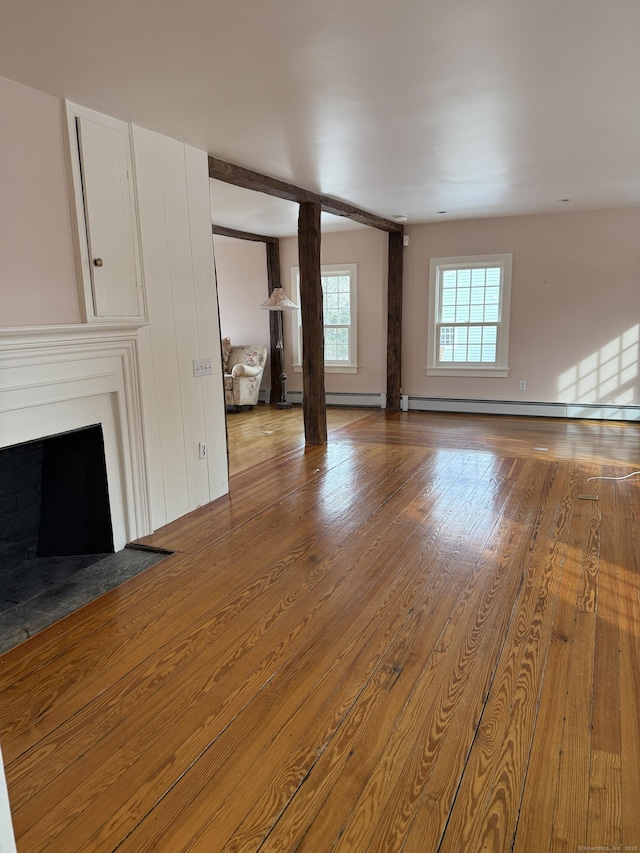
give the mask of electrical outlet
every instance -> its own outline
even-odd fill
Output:
[[[206,358],[194,359],[193,362],[193,375],[197,378],[206,375],[210,375],[213,373],[212,366],[212,357],[204,357]]]
[[[200,442],[199,445],[199,459],[203,460],[207,458],[207,447],[206,442]]]
[[[521,391],[525,391],[526,389],[526,384],[527,386],[526,380],[519,380],[518,383],[518,390]]]

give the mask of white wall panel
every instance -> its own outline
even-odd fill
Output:
[[[204,422],[208,447],[208,464],[210,501],[228,492],[228,477],[224,396],[222,386],[222,371],[217,287],[213,256],[213,246],[210,222],[210,207],[207,153],[185,145],[185,161],[188,197],[191,250],[198,335],[201,357],[212,357],[213,374],[200,379],[204,409]]]
[[[185,149],[184,144],[141,128],[133,127],[134,155],[139,203],[143,270],[145,277],[149,321],[148,346],[141,347],[148,452],[150,471],[158,465],[163,475],[150,474],[154,528],[172,520],[228,491],[223,397],[208,196],[206,154]],[[211,356],[214,364],[213,376],[193,378],[192,359]],[[198,444],[207,441],[209,460],[198,459]],[[161,483],[162,501],[157,493]]]
[[[163,500],[165,507],[165,517],[152,519],[155,528],[188,512],[189,510],[178,362],[168,245],[169,241],[165,216],[164,182],[162,176],[162,157],[157,134],[133,127],[134,157],[138,195],[142,262],[147,292],[147,308],[149,320],[150,351],[142,354],[151,358],[151,363],[143,366],[143,377],[153,376],[156,410],[151,397],[143,385],[145,424],[157,421],[160,438],[160,459],[149,459],[150,468],[158,465],[162,473]],[[158,502],[152,498],[152,507]]]
[[[149,492],[149,503],[153,530],[163,526],[167,521],[167,512],[165,498],[164,473],[162,462],[162,447],[155,380],[150,329],[148,325],[139,329],[138,334],[140,373],[141,386],[144,391],[143,398],[145,446]]]
[[[208,502],[208,467],[206,461],[198,458],[198,444],[205,440],[204,414],[202,396],[201,379],[193,376],[193,359],[200,357],[195,304],[195,292],[192,268],[184,150],[184,144],[160,136],[159,143],[162,153],[162,174],[165,202],[165,216],[173,308],[174,323],[181,402],[185,464],[187,476],[187,494],[189,510]]]

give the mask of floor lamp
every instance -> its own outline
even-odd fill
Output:
[[[272,291],[268,299],[257,307],[270,311],[277,312],[277,323],[278,341],[275,347],[279,350],[280,368],[279,378],[281,385],[281,399],[277,403],[278,408],[282,409],[289,408],[293,405],[286,400],[286,384],[287,376],[284,370],[283,335],[283,329],[282,314],[283,310],[288,310],[297,309],[298,306],[289,300],[282,287],[276,287]]]

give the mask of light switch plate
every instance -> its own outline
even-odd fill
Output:
[[[193,362],[193,373],[194,377],[200,377],[205,375],[209,375],[213,373],[212,366],[212,357],[204,357],[206,358],[194,359]]]

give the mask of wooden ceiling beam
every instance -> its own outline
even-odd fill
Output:
[[[361,224],[391,233],[402,231],[403,225],[368,212],[352,205],[325,195],[318,194],[311,191],[227,162],[209,155],[209,177],[247,189],[263,193],[297,203],[314,203],[320,205],[322,211],[337,216],[348,218]]]
[[[246,232],[213,224],[212,227],[212,233],[218,236],[222,236],[249,241],[262,242],[269,244],[278,243],[278,238],[254,233],[250,232]]]

